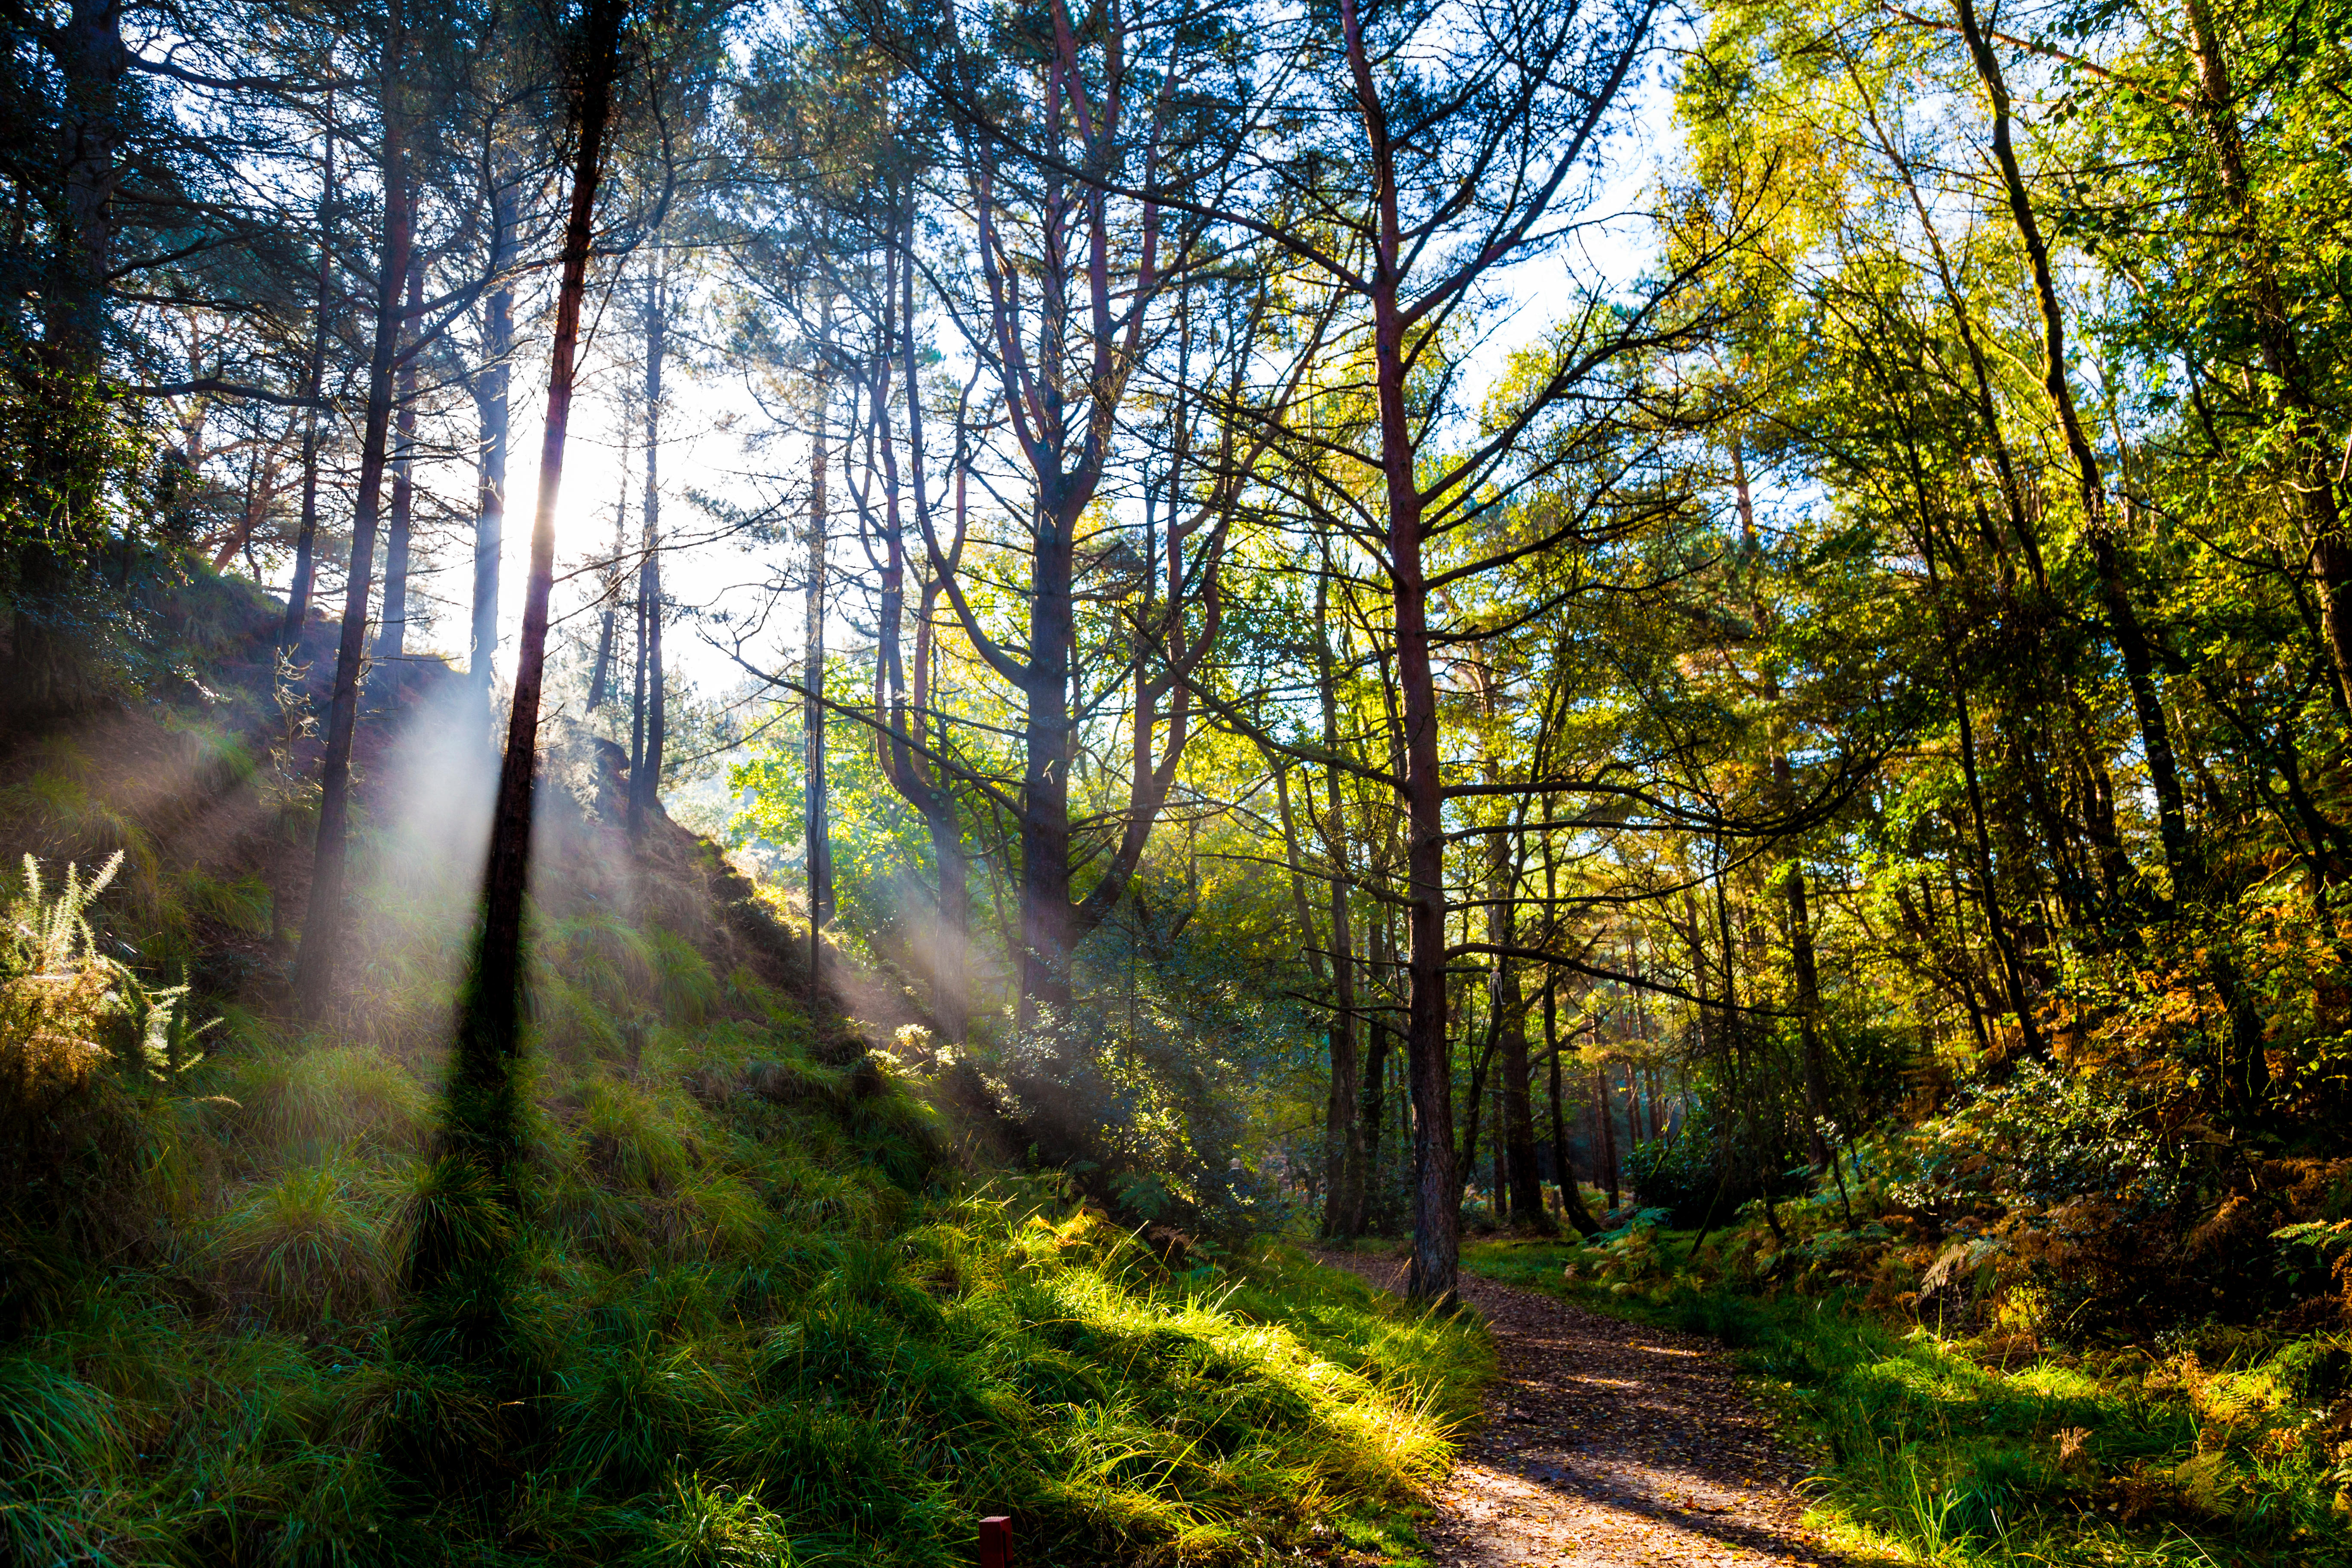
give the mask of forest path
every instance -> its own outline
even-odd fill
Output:
[[[1459,1293],[1487,1318],[1499,1366],[1483,1424],[1467,1436],[1454,1472],[1436,1497],[1438,1519],[1423,1530],[1437,1568],[1759,1568],[1768,1564],[1836,1565],[1846,1561],[1816,1544],[1798,1522],[1803,1508],[1792,1487],[1801,1467],[1773,1440],[1759,1412],[1738,1387],[1718,1349],[1705,1340],[1608,1318],[1549,1297],[1465,1273]],[[1406,1268],[1402,1258],[1323,1253],[1320,1259],[1401,1294]]]

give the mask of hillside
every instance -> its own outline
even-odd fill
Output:
[[[908,1037],[879,984],[809,1008],[797,945],[772,904],[701,841],[656,815],[635,845],[616,821],[614,767],[593,745],[556,748],[543,782],[535,872],[526,1169],[513,1212],[465,1198],[434,1153],[439,1073],[481,839],[486,757],[453,674],[417,663],[362,731],[360,937],[343,1005],[316,1030],[289,1025],[285,977],[310,814],[301,679],[272,680],[267,602],[198,574],[174,626],[178,676],[19,730],[0,756],[0,847],[29,867],[13,893],[0,1035],[0,1528],[13,1562],[317,1563],[968,1563],[980,1515],[1010,1512],[1028,1561],[1067,1564],[1260,1561],[1271,1552],[1408,1542],[1396,1511],[1441,1469],[1483,1366],[1483,1342],[1286,1255],[1161,1233],[1150,1247],[1074,1198],[1059,1176],[1010,1167],[983,1089]],[[514,1228],[519,1278],[496,1302],[420,1304],[406,1278],[411,1235],[456,1213]]]

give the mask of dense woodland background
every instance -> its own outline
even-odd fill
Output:
[[[468,1552],[677,1552],[664,1561],[947,1561],[984,1474],[1034,1503],[1070,1561],[1245,1555],[1276,1498],[1303,1531],[1331,1495],[1369,1521],[1442,1458],[1441,1426],[1407,1384],[1477,1356],[1439,1320],[1315,1317],[1303,1275],[1229,1320],[1186,1294],[1266,1236],[1407,1239],[1415,1303],[1451,1302],[1466,1233],[1589,1237],[1607,1283],[1817,1296],[2026,1354],[2170,1355],[2163,1391],[2200,1401],[2213,1366],[2285,1368],[2156,1470],[2147,1449],[1946,1489],[1945,1521],[2074,1486],[2124,1523],[2231,1521],[2240,1550],[2307,1554],[2352,1507],[2342,1331],[2352,1300],[2352,447],[2350,17],[2321,4],[1899,7],[1593,0],[953,6],[75,1],[0,10],[0,819],[24,863],[0,1006],[0,1299],[18,1345],[0,1379],[0,1529],[27,1563],[152,1557],[353,1560],[463,1537]],[[966,1464],[954,1434],[1083,1370],[1098,1343],[1006,1350],[1081,1275],[1146,1343],[1171,1300],[1196,1318],[1156,1354],[1212,1387],[1259,1348],[1225,1420],[1320,1434],[1253,1479],[1135,1480],[1033,1423]],[[348,1503],[204,1504],[191,1467],[284,1440],[345,1478]],[[1123,1404],[1144,1452],[1202,1395],[1172,1373]],[[1318,1335],[1356,1337],[1344,1411],[1298,1391]],[[258,1384],[361,1416],[227,1416]],[[643,1418],[642,1453],[587,1452],[588,1434]],[[1010,1269],[988,1309],[920,1305]],[[93,1372],[95,1342],[169,1352]]]

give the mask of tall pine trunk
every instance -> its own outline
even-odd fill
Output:
[[[1071,838],[1067,791],[1074,738],[1069,687],[1074,620],[1072,563],[1075,521],[1055,505],[1048,484],[1035,503],[1034,560],[1028,626],[1030,654],[1024,686],[1024,769],[1019,825],[1022,889],[1021,994],[1018,1021],[1021,1029],[1067,1022],[1071,1005]]]
[[[1581,1235],[1591,1236],[1601,1228],[1582,1197],[1580,1180],[1570,1161],[1564,1107],[1561,1045],[1558,1034],[1557,980],[1548,975],[1543,998],[1544,1036],[1549,1067],[1549,1096],[1555,1178],[1560,1192],[1563,1211],[1573,1227]]]
[[[1405,258],[1394,147],[1355,0],[1340,0],[1339,16],[1357,104],[1371,157],[1377,229],[1367,293],[1373,319],[1373,374],[1387,521],[1387,557],[1405,764],[1399,787],[1406,819],[1407,945],[1407,1069],[1413,1111],[1414,1214],[1406,1295],[1417,1304],[1452,1304],[1459,1263],[1459,1219],[1450,1044],[1447,1024],[1444,809],[1439,722],[1431,647],[1418,454],[1408,401],[1406,323],[1400,297]]]
[[[804,847],[810,937],[810,994],[813,1004],[821,994],[824,926],[832,919],[834,900],[826,788],[824,620],[826,591],[830,375],[832,307],[829,296],[823,304],[812,385],[811,487],[806,544],[806,595],[803,634]]]
[[[392,449],[393,487],[385,549],[384,585],[371,675],[372,700],[383,704],[398,689],[400,665],[405,651],[414,499],[414,464],[417,426],[415,359],[412,349],[400,363],[395,380],[395,433]],[[402,345],[417,324],[422,307],[423,258],[412,248],[406,279]],[[407,225],[413,238],[417,213],[417,193],[410,191]]]
[[[611,563],[604,574],[603,603],[586,703],[589,713],[604,706],[614,697],[613,661],[616,649],[625,577],[624,563],[628,548],[626,531],[633,435],[625,405],[620,447],[620,482],[616,497]],[[633,749],[632,766],[636,758]]]
[[[1340,1125],[1332,1153],[1338,1162],[1334,1202],[1326,1216],[1326,1232],[1349,1239],[1363,1233],[1368,1154],[1362,1108],[1369,1092],[1360,1058],[1352,929],[1349,899],[1348,820],[1341,770],[1336,763],[1340,742],[1328,600],[1328,563],[1317,586],[1318,689],[1325,750],[1332,760],[1326,766],[1325,830],[1334,860],[1329,890],[1329,928],[1333,1013],[1329,1031],[1332,1087],[1330,1117]]]
[[[905,207],[888,268],[897,320],[886,323],[886,348],[877,360],[873,416],[885,478],[883,574],[876,678],[876,710],[884,725],[875,736],[878,765],[894,788],[924,818],[937,876],[936,920],[926,957],[934,1021],[951,1043],[961,1044],[968,1026],[967,991],[969,896],[960,821],[943,753],[933,756],[929,710],[933,645],[929,630],[939,588],[928,571],[917,602],[911,670],[905,654],[907,546],[900,501],[900,479],[890,416],[893,355],[905,382],[909,477],[918,525],[928,540],[935,531],[929,516],[915,316],[912,205]],[[960,553],[963,532],[961,458],[959,453],[957,542],[950,553]]]
[[[323,394],[324,368],[332,318],[331,306],[333,291],[333,221],[336,195],[334,98],[331,91],[326,100],[322,189],[318,211],[319,258],[316,274],[313,331],[303,384],[307,404],[301,451],[302,492],[293,567],[280,637],[280,644],[290,650],[300,639],[308,618],[314,581],[318,517],[320,401]]]
[[[331,1001],[345,925],[351,761],[357,722],[367,617],[392,414],[394,362],[402,326],[401,300],[412,249],[405,117],[398,107],[400,59],[406,43],[405,13],[395,5],[383,56],[383,122],[382,146],[386,230],[379,267],[360,477],[346,592],[320,772],[321,795],[310,889],[294,980],[298,1016],[317,1020]]]
[[[479,436],[478,494],[470,628],[468,676],[483,712],[487,712],[497,648],[500,575],[509,426],[514,287],[509,274],[519,252],[519,198],[511,186],[502,184],[492,191],[491,289],[485,307],[483,364],[475,384]]]
[[[633,750],[629,817],[631,834],[641,834],[646,815],[656,807],[667,739],[666,696],[662,646],[663,621],[660,566],[659,448],[661,438],[662,383],[667,348],[667,291],[658,278],[648,284],[645,315],[644,434],[646,466],[641,547],[643,555],[638,585],[641,635],[640,687],[644,717],[641,743]]]
[[[592,0],[582,22],[580,71],[572,108],[576,144],[557,297],[546,416],[510,720],[492,817],[480,924],[470,976],[460,999],[444,1132],[446,1149],[478,1163],[503,1192],[519,1146],[513,1066],[520,1047],[522,923],[529,877],[540,712],[553,574],[554,523],[563,469],[586,270],[593,247],[594,203],[601,178],[625,0]],[[446,1253],[450,1237],[420,1238],[419,1268],[426,1281],[458,1260]]]

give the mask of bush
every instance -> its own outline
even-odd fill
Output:
[[[1702,1126],[1688,1121],[1665,1137],[1645,1140],[1634,1145],[1626,1163],[1627,1180],[1644,1205],[1666,1210],[1673,1226],[1687,1229],[1727,1219],[1737,1210],[1738,1197],[1724,1189],[1717,1147],[1711,1135]]]

